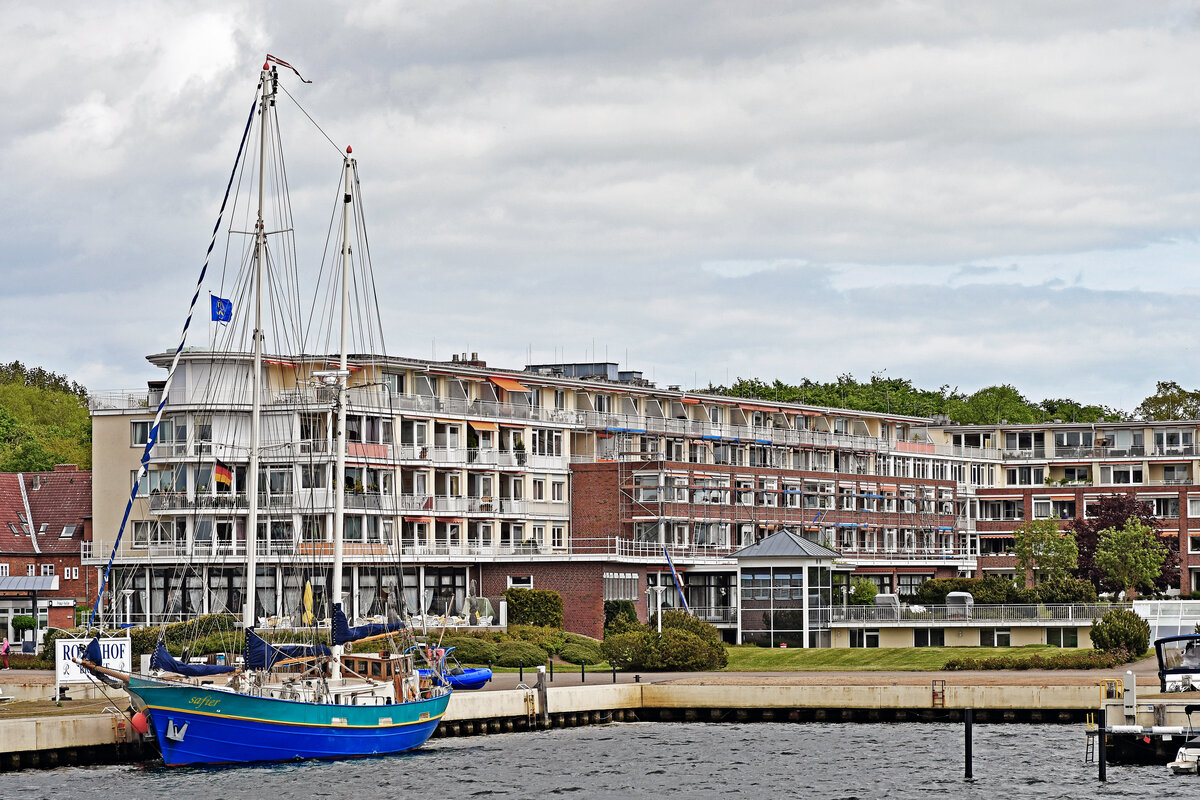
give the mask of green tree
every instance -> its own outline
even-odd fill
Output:
[[[1169,420],[1194,419],[1200,415],[1200,391],[1183,389],[1176,381],[1158,381],[1155,394],[1145,398],[1135,411],[1137,417],[1147,420]]]
[[[849,603],[853,605],[873,605],[875,596],[878,592],[878,588],[876,584],[864,578],[856,578],[853,583],[852,590],[849,596]]]
[[[1128,590],[1129,596],[1133,596],[1139,586],[1151,587],[1160,574],[1167,556],[1167,548],[1159,538],[1154,529],[1130,517],[1121,528],[1109,528],[1101,531],[1095,555],[1095,563],[1119,586]]]
[[[1036,570],[1042,579],[1062,578],[1077,567],[1078,549],[1074,533],[1070,531],[1060,531],[1055,520],[1030,520],[1014,532],[1015,552],[1018,566],[1023,573]]]
[[[1163,524],[1155,517],[1152,506],[1147,502],[1138,500],[1134,493],[1105,495],[1093,503],[1089,503],[1086,516],[1078,516],[1072,524],[1079,551],[1077,576],[1093,582],[1098,591],[1119,591],[1126,587],[1113,584],[1106,574],[1096,563],[1094,558],[1100,535],[1105,529],[1122,527],[1130,517],[1157,531]],[[1179,546],[1178,537],[1168,537],[1162,540],[1168,549],[1168,554],[1161,574],[1155,582],[1155,589],[1162,591],[1171,586],[1179,586]]]
[[[1032,404],[1012,385],[1005,384],[983,388],[966,398],[951,415],[955,421],[965,424],[996,424],[1006,419],[1010,424],[1028,424],[1040,421],[1040,414],[1037,408]]]

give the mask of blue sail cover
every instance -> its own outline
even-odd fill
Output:
[[[385,624],[375,623],[354,627],[350,627],[346,616],[340,603],[335,604],[332,622],[332,640],[335,645],[341,645],[369,637],[402,630],[406,627],[404,623],[399,621]]]
[[[169,653],[165,645],[160,642],[151,657],[151,668],[163,670],[183,675],[189,677],[195,677],[231,673],[237,668],[233,665],[197,665],[187,664],[177,660]]]
[[[246,640],[244,656],[246,669],[269,669],[279,661],[290,658],[318,655],[328,656],[332,654],[330,648],[324,645],[275,645],[268,642],[257,635],[253,628],[247,628],[246,633]]]
[[[103,661],[101,649],[99,642],[99,636],[97,635],[86,645],[83,658],[92,664],[99,666],[103,665]]]

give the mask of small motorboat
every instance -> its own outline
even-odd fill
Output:
[[[1200,767],[1200,743],[1192,743],[1180,747],[1174,760],[1167,765],[1172,774],[1197,774]]]
[[[483,688],[492,678],[492,669],[485,667],[463,667],[452,653],[455,648],[451,647],[444,650],[440,649],[430,649],[429,654],[430,663],[438,665],[440,673],[445,681],[452,690],[475,690]],[[432,679],[434,671],[429,669],[419,669],[420,677]]]

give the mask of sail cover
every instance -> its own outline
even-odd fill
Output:
[[[247,628],[246,633],[246,642],[244,656],[246,669],[270,669],[277,662],[285,659],[317,655],[330,656],[332,651],[326,645],[316,645],[286,644],[277,645],[269,643],[256,634],[253,628]]]
[[[369,637],[402,630],[406,627],[404,622],[398,621],[386,624],[380,623],[375,623],[354,627],[350,627],[346,616],[342,609],[342,605],[338,603],[334,608],[332,623],[332,640],[335,645],[341,645]]]
[[[196,665],[180,662],[171,655],[164,644],[160,642],[153,654],[151,660],[151,668],[167,671],[190,677],[204,676],[222,674],[233,672],[237,668],[233,665]]]

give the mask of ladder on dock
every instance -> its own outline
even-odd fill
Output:
[[[931,696],[931,707],[936,708],[945,708],[946,696],[946,681],[943,679],[936,679],[932,681]]]

